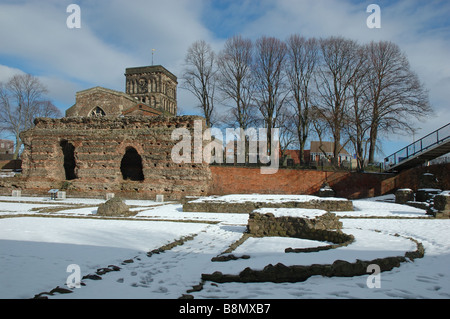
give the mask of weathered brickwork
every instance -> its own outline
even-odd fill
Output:
[[[169,199],[178,199],[187,195],[196,196],[206,195],[211,177],[208,165],[203,163],[175,163],[171,157],[172,148],[178,141],[172,140],[171,133],[176,128],[186,128],[192,132],[195,120],[205,120],[196,116],[169,117],[159,116],[155,117],[89,118],[67,118],[57,119],[39,118],[35,120],[35,127],[20,134],[25,146],[23,154],[23,176],[27,181],[27,189],[44,189],[65,187],[80,194],[95,196],[111,192],[118,193],[128,198],[154,198],[158,194],[162,194]]]

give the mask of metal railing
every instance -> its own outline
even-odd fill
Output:
[[[450,138],[450,122],[448,124],[427,135],[419,140],[416,141],[389,156],[385,158],[385,169],[387,170],[419,154],[424,152],[434,146],[440,144],[446,140]]]

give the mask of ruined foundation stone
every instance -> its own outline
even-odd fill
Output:
[[[447,191],[435,196],[434,198],[434,202],[435,216],[438,218],[450,218],[450,193]]]
[[[97,210],[97,215],[102,216],[114,217],[117,216],[126,216],[135,215],[136,213],[135,211],[134,213],[130,211],[128,205],[125,204],[123,200],[117,197],[115,197],[108,200],[104,203],[100,205],[99,206]]]
[[[327,184],[329,183],[324,183],[324,184],[320,190],[319,189],[318,196],[321,197],[335,197],[336,195],[335,191]]]
[[[424,173],[419,176],[419,181],[418,186],[419,189],[426,188],[438,189],[439,187],[439,182],[435,175],[427,172],[428,173]]]
[[[183,128],[193,136],[194,121],[202,121],[205,130],[204,118],[196,116],[185,116],[175,117],[159,116],[157,117],[125,117],[115,118],[103,117],[99,118],[77,117],[56,119],[40,118],[35,119],[35,127],[22,133],[21,137],[24,144],[22,182],[27,190],[31,190],[35,193],[46,193],[48,189],[66,187],[68,196],[75,193],[76,195],[105,197],[105,193],[114,193],[125,198],[155,198],[158,193],[168,199],[180,199],[187,195],[194,196],[206,196],[211,175],[208,164],[191,162],[187,163],[177,163],[172,160],[171,151],[181,138],[174,140],[171,136],[175,128]],[[192,145],[192,159],[195,152]]]
[[[334,213],[324,212],[312,218],[307,216],[301,217],[295,216],[284,216],[276,217],[271,213],[265,213],[253,212],[249,214],[249,218],[247,226],[248,233],[256,237],[273,236],[290,237],[317,240],[329,241],[335,243],[341,243],[350,240],[349,236],[339,231],[342,229],[342,224]]]
[[[439,189],[418,189],[415,195],[415,200],[418,202],[427,202],[433,199],[437,194],[441,193],[441,190]]]
[[[402,204],[404,204],[408,202],[409,201],[414,201],[414,194],[413,190],[404,188],[406,189],[398,189],[395,193],[395,203]]]

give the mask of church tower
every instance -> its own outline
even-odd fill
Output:
[[[160,65],[154,66],[127,68],[125,73],[126,81],[126,93],[138,102],[146,104],[154,108],[163,110],[175,115],[177,114],[177,99],[176,95],[177,85],[177,77]]]

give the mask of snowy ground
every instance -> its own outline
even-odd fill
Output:
[[[105,200],[93,199],[77,199],[51,200],[47,198],[23,197],[17,198],[0,196],[0,215],[8,218],[0,218],[0,298],[29,298],[58,286],[65,287],[66,279],[73,273],[66,270],[69,265],[78,264],[82,276],[95,273],[97,269],[115,265],[122,269],[102,275],[102,280],[83,279],[84,287],[74,288],[71,294],[57,294],[48,297],[69,299],[84,298],[166,298],[170,299],[179,297],[201,281],[201,274],[219,271],[226,273],[238,273],[246,267],[261,269],[268,264],[305,265],[316,263],[331,263],[337,259],[351,261],[403,255],[407,251],[415,250],[415,244],[406,237],[413,237],[425,246],[425,257],[380,274],[381,288],[369,288],[366,283],[370,275],[345,278],[315,276],[302,283],[234,283],[220,284],[206,282],[202,290],[189,293],[196,298],[255,298],[259,299],[296,298],[419,298],[450,299],[450,220],[437,220],[427,217],[423,210],[407,206],[377,201],[373,199],[354,201],[355,212],[336,212],[341,218],[346,233],[354,235],[356,240],[350,246],[312,253],[284,253],[285,248],[316,247],[330,243],[290,238],[249,238],[232,253],[237,256],[245,254],[251,258],[223,262],[212,262],[211,258],[219,255],[242,236],[248,218],[248,214],[184,213],[180,204],[138,200],[125,201],[139,214],[132,218],[116,220],[97,218],[96,207]],[[163,253],[147,256],[147,252],[189,235],[195,237]]]

